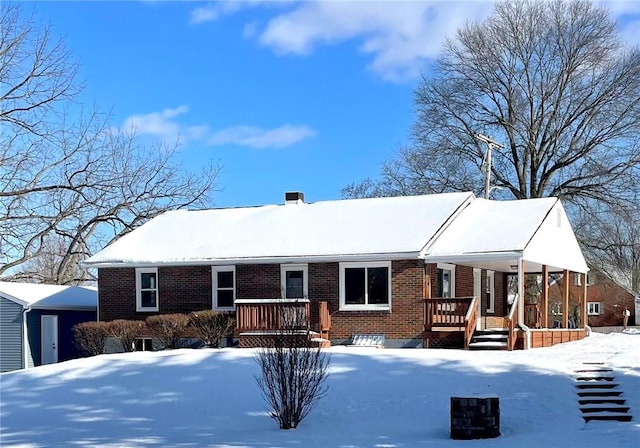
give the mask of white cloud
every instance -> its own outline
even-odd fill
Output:
[[[217,2],[209,3],[203,6],[198,7],[192,10],[190,14],[190,23],[197,24],[217,20],[222,16],[234,13],[243,7],[249,5],[238,1],[221,1]]]
[[[371,56],[369,68],[384,79],[399,82],[414,79],[424,67],[426,62],[438,54],[446,37],[453,37],[458,29],[467,21],[478,21],[490,16],[494,0],[445,1],[439,0],[404,1],[383,1],[335,0],[323,1],[285,2],[261,0],[239,0],[229,5],[225,2],[220,2],[196,9],[192,12],[192,22],[196,11],[209,8],[212,21],[224,14],[230,14],[244,8],[269,5],[285,6],[287,10],[276,12],[262,27],[251,21],[241,31],[246,38],[255,38],[263,46],[270,48],[278,54],[309,55],[319,46],[340,44],[349,41],[356,42],[360,51]],[[599,2],[609,8],[613,16],[621,21],[621,32],[624,39],[633,45],[640,42],[640,35],[637,31],[640,20],[637,15],[640,8],[640,2],[628,0],[603,0]],[[206,17],[201,10],[200,16]]]
[[[252,126],[237,126],[217,131],[211,134],[206,142],[211,145],[216,145],[231,144],[256,148],[280,148],[290,146],[308,138],[312,137],[317,134],[314,130],[306,126],[302,126],[286,124],[282,126],[274,129],[264,129]]]
[[[188,106],[182,105],[172,109],[168,108],[161,111],[144,114],[136,114],[126,118],[120,131],[156,137],[173,144],[178,141],[183,144],[194,141],[199,141],[208,146],[212,146],[229,144],[261,149],[270,148],[281,148],[291,146],[305,139],[315,136],[316,132],[308,126],[287,124],[273,129],[265,129],[254,126],[240,125],[216,130],[212,130],[207,124],[195,125],[183,125],[177,119],[188,112]]]

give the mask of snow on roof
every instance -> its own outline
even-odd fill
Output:
[[[476,199],[457,216],[446,229],[423,253],[426,259],[460,258],[467,256],[470,261],[473,256],[510,258],[512,264],[521,255],[526,262],[534,263],[533,269],[539,269],[534,265],[546,265],[553,269],[567,269],[577,272],[588,272],[587,266],[563,207],[558,198],[537,198],[533,199],[506,201],[493,201],[482,199]]]
[[[468,254],[494,252],[520,252],[524,250],[530,240],[553,206],[558,202],[558,198],[542,198],[525,200],[497,201],[477,199],[466,208],[426,252],[430,256]]]
[[[422,249],[455,213],[474,198],[473,193],[447,193],[435,195],[327,201],[268,206],[191,211],[181,210],[168,212],[152,220],[114,243],[85,261],[86,265],[115,265],[174,264],[200,262],[237,262],[242,260],[300,258],[317,259],[360,257],[379,255],[393,255],[418,256]]]
[[[32,308],[51,309],[97,309],[97,289],[93,287],[77,286],[49,285],[29,283],[24,283],[4,282],[0,281],[0,295],[9,299],[17,302],[24,306],[31,306]]]

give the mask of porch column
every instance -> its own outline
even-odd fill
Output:
[[[563,308],[562,323],[564,329],[568,328],[568,323],[569,301],[569,295],[570,275],[570,271],[565,269],[563,272],[563,276],[564,280],[563,285]]]
[[[525,309],[524,286],[524,275],[525,269],[523,257],[519,257],[517,262],[518,266],[518,315],[517,322],[520,324],[525,324],[525,319],[524,315]]]
[[[548,321],[549,299],[549,269],[547,265],[542,265],[542,296],[541,319],[541,328],[549,328]]]

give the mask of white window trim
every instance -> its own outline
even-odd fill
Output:
[[[490,300],[487,301],[487,313],[495,313],[495,271],[487,270],[486,272],[487,278],[489,282],[489,286]]]
[[[452,298],[456,297],[455,290],[455,276],[456,266],[455,264],[443,263],[437,263],[437,269],[450,270],[451,272],[451,298]]]
[[[155,312],[159,311],[159,283],[158,268],[135,268],[136,282],[136,312]],[[156,293],[156,307],[142,307],[141,294],[142,290],[141,286],[141,273],[155,273],[156,285],[155,291]]]
[[[231,311],[235,310],[237,282],[235,265],[226,265],[222,266],[212,266],[212,309],[220,311]],[[224,288],[224,290],[233,290],[233,301],[234,305],[231,307],[221,307],[217,306],[218,300],[218,272],[233,272],[233,288]]]
[[[295,299],[308,299],[308,264],[281,264],[281,284],[282,298],[286,300],[286,271],[303,271],[303,297],[297,298]]]
[[[601,303],[599,302],[587,302],[587,314],[590,316],[596,316],[601,314]],[[596,309],[597,307],[597,312],[593,311],[592,310],[592,304]]]
[[[391,310],[392,292],[392,270],[390,261],[386,261],[382,262],[341,262],[339,265],[339,303],[339,310],[351,311],[366,310],[384,311]],[[345,269],[354,268],[370,268],[386,267],[388,270],[388,293],[389,304],[375,304],[353,305],[345,303],[346,294],[345,287]],[[368,301],[368,293],[365,291],[365,301]]]

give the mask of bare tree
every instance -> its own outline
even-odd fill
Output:
[[[640,49],[625,47],[607,10],[589,1],[527,1],[498,2],[491,16],[481,23],[469,23],[459,29],[456,38],[447,41],[439,58],[424,76],[415,91],[417,117],[412,136],[413,146],[399,150],[396,158],[384,164],[380,183],[372,186],[369,180],[363,186],[351,185],[342,192],[346,195],[397,195],[449,191],[482,191],[485,145],[473,137],[480,132],[504,144],[504,149],[494,155],[491,170],[495,186],[503,187],[500,196],[518,199],[556,195],[575,203],[585,199],[626,201],[630,187],[637,188],[638,180],[633,171],[640,165]]]
[[[587,209],[581,210],[577,220],[578,229],[582,237],[582,244],[585,250],[585,254],[591,267],[603,274],[621,287],[635,295],[640,296],[640,195],[636,195],[628,204],[606,203],[593,204]]]
[[[272,417],[278,421],[281,429],[294,429],[305,418],[327,391],[326,381],[328,377],[329,357],[317,346],[313,346],[303,308],[281,306],[280,325],[274,340],[274,346],[259,349],[256,360],[260,368],[260,375],[255,378],[270,409]]]
[[[211,163],[199,172],[186,171],[176,160],[176,147],[158,143],[147,144],[138,139],[134,132],[121,132],[110,125],[109,116],[96,111],[80,111],[75,103],[82,86],[76,79],[77,66],[62,41],[53,41],[49,28],[39,26],[23,16],[18,5],[1,3],[0,11],[0,275],[11,278],[40,278],[42,265],[55,260],[57,267],[42,279],[52,283],[78,283],[90,278],[90,274],[77,268],[78,261],[139,225],[169,209],[208,206],[219,170],[219,164]],[[52,259],[52,246],[58,252]]]

